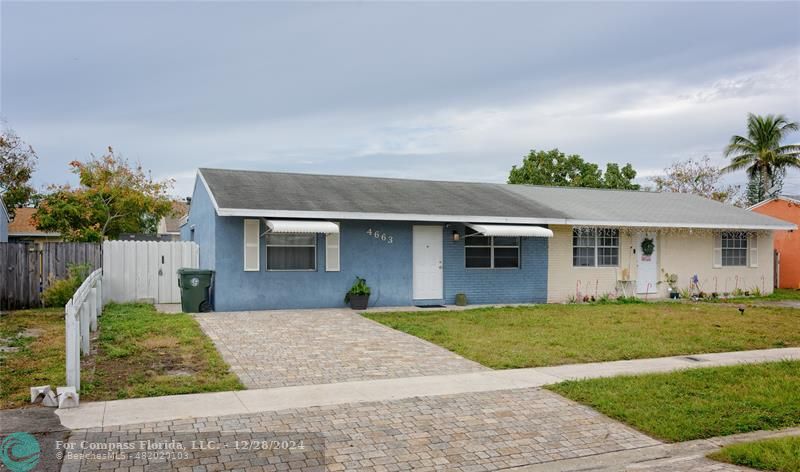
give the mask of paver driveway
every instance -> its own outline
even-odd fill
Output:
[[[202,328],[213,341],[223,357],[248,388],[262,388],[331,383],[349,381],[463,373],[488,370],[483,366],[421,339],[396,331],[364,318],[349,310],[288,310],[201,314],[196,317]]]
[[[175,440],[187,445],[188,453],[178,459],[134,458],[128,453],[118,458],[67,462],[63,470],[116,469],[127,472],[166,469],[205,472],[234,469],[271,471],[282,470],[366,470],[389,471],[412,470],[485,471],[655,445],[659,442],[594,411],[545,390],[532,388],[489,392],[411,398],[402,400],[294,409],[282,411],[106,428],[92,432],[76,432],[71,441],[83,440],[122,443],[145,440],[157,444]],[[297,446],[302,439],[304,449],[252,450],[245,441],[294,441]],[[202,450],[188,447],[192,440],[211,441],[219,447]]]

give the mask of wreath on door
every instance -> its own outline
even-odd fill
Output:
[[[644,238],[641,244],[641,248],[643,255],[649,256],[653,254],[655,247],[654,242],[652,238]]]

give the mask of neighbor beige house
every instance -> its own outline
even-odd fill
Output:
[[[739,208],[691,195],[663,193],[528,186],[509,186],[512,190],[536,201],[544,202],[564,214],[563,221],[550,220],[548,227],[554,233],[548,242],[548,302],[563,302],[586,297],[600,298],[604,295],[623,295],[652,298],[668,297],[670,289],[665,274],[677,275],[676,289],[683,291],[725,294],[743,291],[771,293],[774,287],[773,252],[773,231],[797,229],[794,224],[750,213]]]
[[[665,273],[677,275],[677,287],[681,290],[702,291],[706,293],[731,293],[737,290],[752,291],[756,288],[763,293],[771,293],[773,289],[773,275],[772,232],[761,230],[744,232],[746,237],[739,231],[725,232],[706,229],[656,229],[646,230],[636,227],[615,227],[619,232],[619,255],[617,264],[609,266],[578,266],[573,263],[573,226],[552,225],[554,236],[550,241],[548,273],[548,302],[564,302],[584,295],[598,297],[609,294],[656,298],[668,297],[669,287],[665,281]],[[721,261],[723,232],[726,246],[734,238],[747,248],[730,249],[744,254],[735,265],[727,265],[735,257],[726,258],[725,265]],[[652,238],[655,248],[648,261],[640,248],[643,238]],[[698,284],[692,284],[696,274]]]

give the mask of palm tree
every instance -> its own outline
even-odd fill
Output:
[[[747,123],[747,137],[737,135],[733,136],[724,151],[725,156],[731,158],[731,164],[723,168],[722,172],[732,172],[745,168],[751,181],[757,180],[761,183],[763,195],[766,199],[774,182],[774,178],[788,168],[800,168],[800,145],[795,144],[781,145],[781,141],[791,132],[800,130],[800,125],[796,122],[789,122],[784,115],[770,115],[762,116],[749,113]]]

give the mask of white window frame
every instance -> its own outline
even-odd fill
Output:
[[[521,239],[515,236],[516,246],[500,245],[495,245],[495,236],[486,236],[476,232],[476,233],[465,235],[464,256],[464,265],[465,269],[473,270],[481,270],[492,269],[496,270],[511,269],[521,269]],[[490,266],[486,267],[468,267],[466,264],[467,259],[466,254],[468,248],[490,248]],[[517,249],[517,266],[511,267],[495,267],[495,248],[502,249]],[[485,237],[489,238],[489,245],[466,245],[466,239],[473,236],[478,237]]]
[[[244,219],[243,222],[244,243],[243,256],[243,270],[249,272],[255,272],[260,271],[260,221],[257,219]],[[248,265],[248,248],[255,248],[255,265]]]
[[[620,245],[621,234],[619,228],[609,227],[574,227],[571,236],[573,250],[571,254],[573,268],[616,268],[620,267],[621,258]],[[575,265],[575,254],[574,250],[577,248],[593,248],[593,265]],[[616,264],[597,264],[600,257],[599,249],[617,248],[617,260]],[[584,231],[591,230],[592,236],[580,236],[583,238],[593,237],[594,241],[593,246],[575,246],[575,231]],[[607,230],[616,231],[617,246],[600,245],[600,241],[601,237],[599,233]]]
[[[715,233],[714,238],[713,263],[714,268],[724,268],[728,267],[737,268],[758,267],[758,234],[753,232],[741,231],[722,231]],[[743,251],[745,255],[745,259],[743,264],[726,264],[725,250],[734,250]],[[744,247],[734,248],[724,248],[723,241],[730,235],[737,235],[736,241],[744,241]]]
[[[329,233],[325,235],[325,256],[326,272],[339,272],[341,269],[341,254],[340,250],[341,242],[341,231],[337,233]],[[335,265],[332,259],[332,255],[335,254]],[[337,226],[341,227],[340,223],[336,222]]]
[[[301,234],[305,235],[312,234],[314,242],[313,245],[297,245],[275,244],[269,244],[269,239],[267,236],[265,244],[266,255],[265,259],[266,271],[271,272],[313,272],[317,271],[318,261],[317,262],[318,251],[317,247],[318,243],[317,233],[280,233],[285,235],[294,234]],[[313,260],[314,264],[313,268],[307,269],[273,269],[269,268],[269,247],[313,247],[314,251]]]

